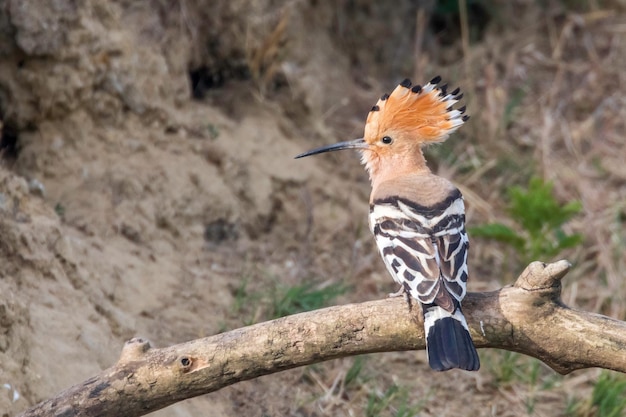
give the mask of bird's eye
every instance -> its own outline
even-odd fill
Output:
[[[387,145],[392,143],[393,141],[393,139],[392,138],[388,136],[384,136],[381,140],[383,144],[387,144]]]

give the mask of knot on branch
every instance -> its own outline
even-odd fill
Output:
[[[196,361],[191,356],[185,355],[181,355],[183,356],[178,357],[176,361],[177,366],[180,373],[187,373],[191,371],[194,366]]]
[[[567,260],[563,260],[548,264],[541,262],[534,262],[530,263],[515,282],[514,287],[528,291],[547,290],[552,290],[560,293],[561,285],[560,280],[569,270],[571,265]]]
[[[132,338],[125,343],[122,349],[119,360],[118,359],[118,364],[125,364],[134,361],[140,360],[144,357],[146,353],[151,347],[150,342],[147,340],[140,338]]]

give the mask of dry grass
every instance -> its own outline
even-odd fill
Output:
[[[542,10],[533,3],[526,2],[526,12],[503,18],[516,20],[519,29],[487,34],[483,43],[471,47],[465,58],[467,76],[462,83],[470,98],[469,108],[473,117],[463,141],[456,141],[452,151],[460,153],[450,173],[463,188],[470,206],[469,221],[476,224],[497,220],[507,223],[507,215],[504,211],[505,190],[512,185],[524,185],[532,174],[554,182],[556,197],[564,203],[574,200],[582,201],[583,212],[567,225],[567,230],[584,235],[584,245],[561,255],[576,265],[564,282],[564,301],[572,306],[599,312],[621,319],[626,319],[626,290],[624,277],[626,245],[626,229],[623,224],[626,212],[626,169],[618,161],[626,161],[626,82],[623,70],[626,66],[626,20],[614,4],[604,8],[588,6],[584,11],[575,12],[556,6]],[[525,358],[519,358],[507,389],[492,380],[494,395],[518,408],[520,415],[567,415],[566,398],[586,398],[598,375],[596,370],[582,371],[563,379],[544,369],[532,380],[527,380],[537,365]],[[482,282],[472,284],[474,290],[507,283],[521,268],[511,264],[510,250],[487,240],[473,244],[472,265],[483,265],[478,268]],[[483,354],[483,359],[494,362],[498,370],[510,366],[498,351]]]
[[[496,221],[513,225],[505,209],[507,190],[514,185],[525,186],[533,175],[554,182],[556,197],[563,203],[579,199],[584,211],[566,225],[567,232],[583,234],[583,245],[560,255],[576,264],[564,281],[564,300],[568,305],[626,319],[626,226],[626,47],[625,0],[587,2],[523,0],[497,2],[488,0],[459,0],[458,30],[440,35],[426,26],[434,10],[414,10],[416,1],[378,2],[367,0],[328,2],[294,0],[158,0],[160,19],[185,33],[191,46],[189,68],[206,68],[207,103],[192,103],[197,112],[182,119],[180,137],[144,129],[131,116],[128,125],[159,158],[145,163],[163,170],[172,183],[154,180],[150,170],[137,173],[139,185],[170,195],[135,202],[120,206],[144,223],[143,212],[178,211],[177,195],[194,202],[197,191],[178,193],[175,161],[198,161],[196,153],[206,151],[212,180],[234,193],[222,210],[240,209],[243,238],[209,246],[199,255],[195,245],[167,230],[174,214],[163,215],[163,223],[145,236],[158,236],[157,252],[179,245],[166,263],[191,265],[173,293],[165,281],[155,287],[167,295],[136,320],[163,345],[251,323],[302,308],[288,290],[300,289],[328,303],[326,291],[339,282],[351,289],[331,301],[338,304],[376,299],[396,290],[380,259],[367,226],[368,178],[353,154],[333,155],[307,162],[307,176],[291,176],[284,152],[273,154],[250,144],[262,140],[263,146],[300,147],[359,137],[367,111],[379,96],[409,74],[420,83],[440,73],[448,83],[463,88],[471,121],[446,143],[427,151],[437,172],[458,184],[467,200],[469,226]],[[232,415],[363,416],[521,416],[596,416],[592,396],[601,372],[587,369],[562,378],[535,360],[503,351],[481,350],[482,369],[476,373],[459,372],[435,373],[428,368],[424,351],[389,353],[333,361],[241,383],[209,396],[202,405],[219,415],[219,403]],[[470,291],[484,291],[510,284],[522,269],[511,249],[487,240],[472,239]],[[43,175],[45,170],[55,168],[49,183],[64,191],[71,171],[57,157],[53,127],[41,130],[42,143],[22,154],[20,171]],[[71,213],[62,222],[90,235],[100,228],[110,234],[109,216],[117,219],[117,207],[100,211],[73,208],[62,199],[57,207]],[[267,177],[272,168],[282,168],[280,178],[271,178],[271,210],[254,206],[264,202],[265,191],[254,193],[255,177]],[[472,9],[479,2],[491,12],[491,20],[477,40]],[[182,213],[179,225],[205,220],[212,201]],[[97,185],[88,185],[73,201],[75,206],[102,194]],[[89,165],[96,152],[88,151],[70,163],[98,172],[100,164]],[[110,238],[97,246],[115,245],[121,254],[129,246],[125,239]],[[58,131],[71,139],[82,115]],[[116,153],[97,152],[102,161],[122,160]],[[85,134],[83,143],[106,146]],[[123,256],[114,267],[134,264]],[[85,270],[101,263],[86,259]],[[181,152],[191,152],[189,159],[177,159]],[[217,187],[208,194],[217,202]],[[247,116],[260,126],[246,125]],[[197,237],[196,228],[183,235]],[[240,143],[245,156],[235,154]],[[90,147],[76,140],[78,149]]]
[[[623,69],[626,59],[623,52],[626,40],[622,16],[614,10],[597,10],[584,13],[530,13],[530,20],[534,22],[522,37],[512,34],[501,39],[487,39],[482,48],[476,48],[471,59],[475,66],[484,66],[484,75],[473,80],[476,101],[471,103],[472,109],[486,109],[477,113],[469,141],[477,148],[481,166],[490,166],[479,177],[472,171],[456,180],[477,192],[494,209],[490,216],[502,218],[502,190],[513,184],[524,184],[529,175],[534,174],[554,183],[557,196],[563,201],[580,200],[584,208],[584,213],[571,223],[570,229],[585,235],[585,245],[580,251],[566,255],[577,264],[568,281],[581,296],[573,297],[568,291],[565,297],[576,305],[624,319],[625,313],[623,274],[626,233],[620,222],[624,215],[625,182],[624,169],[617,161],[624,160],[626,149],[624,142],[626,106]],[[507,255],[492,247],[489,256],[504,260]],[[518,162],[507,167],[495,162],[501,159]],[[467,151],[467,160],[475,157],[471,146]],[[474,221],[487,221],[477,212]]]
[[[273,82],[280,70],[281,62],[281,54],[285,49],[286,35],[286,31],[289,20],[289,8],[283,8],[274,27],[260,42],[256,41],[251,33],[248,33],[247,50],[247,61],[251,74],[252,78],[257,85],[261,96],[265,95],[270,83]]]
[[[462,25],[463,60],[443,69],[427,56],[414,57],[416,74],[432,74],[441,72],[465,89],[472,120],[456,138],[429,153],[438,163],[438,171],[460,185],[468,202],[469,223],[480,224],[496,220],[510,224],[505,208],[506,190],[513,185],[525,186],[532,175],[554,183],[556,197],[564,203],[580,200],[584,211],[566,226],[567,232],[583,234],[585,244],[560,255],[576,264],[564,282],[564,301],[572,306],[598,312],[621,319],[626,319],[626,286],[624,278],[626,245],[626,167],[626,72],[626,20],[616,4],[591,4],[574,11],[556,3],[541,8],[536,2],[520,1],[514,11],[503,6],[482,42],[469,45],[467,22]],[[355,394],[341,386],[342,372],[316,377],[323,392],[317,401],[323,415],[364,415],[367,407],[361,392],[364,388],[382,393],[392,380],[412,393],[412,399],[425,399],[420,415],[452,415],[478,399],[473,415],[593,415],[594,410],[568,407],[589,397],[599,374],[597,370],[580,371],[567,377],[561,377],[535,360],[504,352],[481,352],[484,368],[475,376],[451,374],[436,375],[399,372],[392,355],[383,357],[383,365],[365,364],[372,379]],[[511,283],[523,266],[512,263],[511,250],[493,242],[476,240],[472,248],[473,290],[486,290]],[[438,394],[451,380],[460,380],[468,390],[459,395],[468,401],[453,401],[445,405],[431,399],[433,391]],[[428,378],[428,389],[413,378]],[[415,49],[426,55],[428,49],[418,44]],[[417,43],[425,38],[417,33]],[[388,410],[380,415],[395,415]],[[360,407],[354,408],[359,397]]]
[[[626,44],[626,20],[616,4],[582,5],[576,11],[556,2],[543,6],[531,1],[517,1],[515,7],[500,5],[482,41],[469,43],[471,21],[461,24],[461,43],[450,47],[462,51],[458,60],[445,67],[429,51],[424,34],[418,30],[414,74],[439,74],[463,88],[472,120],[448,143],[428,151],[439,172],[460,185],[468,203],[468,222],[473,225],[496,221],[512,224],[505,210],[507,190],[514,185],[526,186],[532,175],[553,182],[555,195],[563,204],[578,199],[584,210],[565,226],[567,232],[583,234],[584,244],[559,255],[576,265],[564,281],[564,300],[568,305],[626,319],[626,286],[624,278],[626,245],[626,168],[622,161],[626,160]],[[482,371],[471,375],[460,373],[433,374],[424,366],[424,352],[380,355],[364,363],[362,372],[369,377],[352,386],[344,384],[351,360],[320,366],[309,374],[319,396],[309,405],[320,415],[369,415],[372,397],[383,401],[391,385],[410,393],[405,404],[389,403],[379,415],[397,415],[407,408],[420,415],[464,415],[469,413],[481,416],[572,416],[595,415],[594,407],[573,405],[587,404],[600,372],[588,369],[563,378],[534,359],[498,351],[482,351]],[[473,291],[487,290],[510,284],[522,269],[510,249],[493,242],[475,239],[470,260],[474,276],[470,286]],[[355,284],[357,300],[388,291],[391,286],[377,258],[365,257],[371,245],[370,236],[361,236],[355,244],[362,256],[359,267],[352,266],[348,281]],[[320,263],[319,276],[332,276]],[[424,15],[417,13],[416,20],[423,21]],[[362,169],[353,162],[355,171]]]

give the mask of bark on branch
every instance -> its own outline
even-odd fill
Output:
[[[215,391],[234,383],[296,367],[346,356],[377,352],[425,349],[421,314],[409,313],[404,297],[339,306],[295,315],[160,349],[154,348],[145,340],[134,339],[126,343],[117,364],[97,375],[24,412],[21,416],[140,416],[188,398]],[[561,279],[571,267],[566,260],[551,264],[531,263],[513,285],[488,293],[469,293],[463,306],[476,346],[511,350],[538,358],[560,373],[566,374],[579,368],[596,367],[626,372],[626,323],[600,315],[568,308],[560,301]]]

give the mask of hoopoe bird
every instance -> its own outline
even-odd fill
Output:
[[[467,260],[469,243],[465,228],[465,214],[463,198],[460,191],[448,180],[433,174],[427,166],[421,147],[430,143],[443,142],[469,118],[465,114],[465,107],[452,108],[463,97],[459,88],[449,93],[438,75],[423,87],[405,79],[391,93],[383,95],[368,113],[363,138],[316,148],[295,157],[299,158],[342,149],[358,149],[369,176],[372,188],[370,199],[369,225],[388,271],[401,288],[396,295],[406,294],[410,306],[412,297],[422,306],[429,364],[433,370],[442,371],[457,368],[473,371],[479,369],[479,359],[461,309],[461,302],[465,296],[468,276]]]

